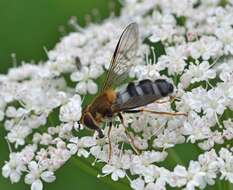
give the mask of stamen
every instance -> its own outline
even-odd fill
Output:
[[[17,66],[17,62],[16,55],[17,54],[13,53],[11,55],[13,66],[15,69]]]
[[[120,157],[121,160],[123,152],[124,143],[123,141],[122,143],[120,153],[119,157]]]
[[[153,64],[157,63],[156,62],[156,56],[154,51],[154,47],[152,47],[154,46],[150,47],[152,52],[153,58]]]
[[[217,113],[215,111],[215,115],[216,121],[219,127],[222,128],[222,126],[219,121]]]
[[[102,175],[98,174],[97,177],[97,178],[104,177],[110,174],[106,174]]]
[[[97,156],[94,161],[93,161],[91,165],[94,166],[96,163],[98,159],[98,156]]]
[[[84,29],[78,24],[77,19],[75,16],[72,16],[69,21],[70,22],[68,22],[70,26],[72,26],[75,30],[80,32],[84,32]]]
[[[7,143],[10,153],[12,153],[13,152],[9,141],[7,137],[5,137],[5,139]]]
[[[49,54],[47,49],[44,45],[43,48],[48,58],[49,58]]]

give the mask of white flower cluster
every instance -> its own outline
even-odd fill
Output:
[[[230,142],[233,138],[233,1],[209,0],[162,0],[124,0],[121,15],[116,18],[109,18],[101,24],[92,24],[61,39],[54,49],[48,52],[49,59],[45,62],[37,65],[25,64],[17,68],[11,68],[7,75],[0,75],[0,118],[7,133],[6,137],[10,150],[9,159],[2,168],[2,175],[15,184],[23,177],[26,184],[30,184],[32,190],[42,190],[44,182],[52,182],[56,179],[55,172],[72,156],[94,157],[95,161],[103,164],[102,173],[98,177],[109,175],[115,182],[121,178],[127,178],[133,190],[165,190],[167,185],[190,190],[197,188],[203,189],[208,185],[214,185],[216,180],[226,180],[233,184],[233,149]],[[80,131],[87,130],[78,124],[82,110],[91,95],[96,94],[101,86],[101,78],[108,67],[118,39],[124,27],[132,21],[136,21],[139,25],[141,41],[135,63],[130,73],[137,80],[148,78],[153,79],[165,78],[175,85],[175,99],[171,101],[162,100],[147,106],[147,108],[159,112],[186,112],[187,116],[156,115],[149,113],[124,114],[124,120],[128,131],[116,118],[110,136],[112,147],[112,155],[109,161],[109,142],[107,137],[109,127],[103,123],[102,128],[105,138],[99,139],[97,134]],[[177,164],[172,171],[159,164],[170,158],[169,150],[174,148],[178,144],[188,143],[195,144],[202,152],[195,161],[189,161],[188,168]],[[135,147],[129,146],[133,143]]]

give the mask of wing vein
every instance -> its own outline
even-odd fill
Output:
[[[132,65],[132,60],[136,53],[138,45],[138,41],[139,37],[138,32],[138,25],[135,23],[130,23],[125,29],[121,35],[116,47],[112,58],[111,61],[110,67],[107,74],[102,90],[102,92],[107,89],[112,87],[118,85],[125,80],[125,77],[129,70]]]

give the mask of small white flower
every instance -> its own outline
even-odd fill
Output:
[[[166,51],[167,55],[162,55],[159,59],[157,64],[161,71],[162,70],[166,68],[168,69],[168,73],[169,75],[173,75],[182,73],[186,65],[185,59],[187,59],[185,54],[185,47],[181,46],[176,47],[178,48],[171,47],[167,48]]]
[[[210,36],[202,36],[200,40],[194,42],[189,44],[189,48],[188,46],[191,56],[195,59],[197,59],[202,56],[203,60],[207,60],[211,58],[209,57],[214,57],[214,58],[218,56],[221,51],[222,47],[222,43],[214,37]]]
[[[68,103],[64,105],[60,108],[60,113],[59,117],[61,121],[66,122],[70,122],[79,121],[79,120],[81,117],[81,99],[79,95],[76,95],[71,98],[70,99]]]
[[[53,137],[49,134],[45,133],[44,132],[40,138],[40,144],[44,145],[48,145],[51,144],[52,138]]]
[[[217,70],[220,72],[219,76],[221,80],[225,82],[230,81],[231,81],[231,80],[233,76],[233,60],[231,59],[226,62],[224,62],[219,65],[218,66]]]
[[[225,148],[221,148],[220,153],[219,151],[220,158],[218,159],[219,163],[220,173],[221,171],[221,178],[219,179],[226,179],[230,181],[232,184],[233,182],[233,156],[231,152]]]
[[[30,133],[31,135],[32,130],[29,127],[25,126],[15,126],[7,135],[7,139],[8,139],[10,143],[15,143],[15,145],[16,149],[19,145],[24,145],[25,143],[25,139]]]
[[[57,146],[56,148],[51,146],[48,147],[48,154],[49,160],[44,162],[46,163],[43,165],[48,168],[50,171],[54,171],[61,167],[71,156],[70,152],[66,147],[66,145],[64,141],[60,140],[57,139],[56,146]]]
[[[174,170],[173,174],[171,178],[172,183],[170,183],[171,185],[175,187],[175,186],[180,187],[184,186],[187,182],[187,180],[188,172],[187,172],[185,167],[178,165],[174,168]]]
[[[148,165],[150,166],[146,166],[141,172],[143,176],[146,183],[151,183],[155,181],[155,179],[159,177],[160,176],[160,172],[158,168],[159,167],[157,167],[154,165]]]
[[[144,190],[145,183],[143,179],[139,178],[138,178],[134,180],[133,179],[130,183],[130,186],[135,190]]]
[[[214,79],[216,77],[216,73],[215,70],[211,69],[209,63],[206,61],[204,61],[197,65],[193,65],[193,64],[188,67],[190,68],[186,70],[184,74],[183,74],[181,78],[181,82],[184,84],[189,83],[193,83],[201,81],[206,81],[210,79]],[[186,84],[185,86],[187,86]]]
[[[225,109],[225,100],[223,92],[219,89],[215,88],[208,91],[207,94],[206,99],[204,104],[204,101],[202,106],[204,109],[204,113],[205,113],[210,117],[214,117],[212,116],[216,113],[222,115]]]
[[[14,183],[20,182],[19,181],[21,177],[22,173],[22,172],[26,170],[26,168],[22,159],[22,156],[18,153],[11,153],[10,156],[10,160],[7,162],[5,164],[2,168],[2,175],[6,178],[8,178],[9,177],[11,182]]]
[[[42,180],[49,183],[53,182],[56,178],[54,175],[55,174],[51,171],[46,171],[46,168],[41,167],[39,164],[34,161],[33,161],[28,164],[29,172],[25,177],[25,183],[27,184],[31,184],[31,190],[41,190],[43,189],[43,185]]]
[[[27,164],[34,158],[35,154],[36,150],[37,152],[37,145],[35,144],[30,144],[26,146],[25,146],[20,153],[21,154],[21,158],[24,164]]]
[[[71,154],[73,154],[77,153],[78,156],[81,157],[79,156],[84,156],[86,159],[89,155],[89,153],[85,148],[91,147],[97,144],[96,143],[96,142],[94,138],[92,137],[90,137],[86,136],[88,137],[83,137],[80,139],[77,137],[71,138],[70,141],[71,143],[66,146],[69,148]]]
[[[98,77],[103,73],[103,69],[102,66],[98,65],[93,66],[92,64],[90,67],[84,67],[79,71],[75,72],[71,74],[71,80],[77,82],[78,82],[76,86],[76,92],[80,93],[81,94],[86,94],[88,93],[93,94],[97,93],[98,88],[96,84],[92,79],[96,79]]]
[[[202,171],[201,168],[200,164],[196,161],[197,162],[193,161],[190,161],[188,169],[188,181],[186,185],[187,190],[188,189],[192,189],[196,187],[204,188],[206,186],[206,182],[204,180],[205,174],[206,173]]]
[[[111,174],[111,176],[112,180],[116,181],[120,178],[124,178],[126,174],[124,170],[121,169],[114,165],[110,165],[109,164],[105,165],[102,169],[102,171],[103,173],[108,175]]]
[[[223,131],[223,135],[227,140],[231,140],[233,137],[233,123],[229,118],[228,120],[224,120],[223,123],[223,124],[225,128],[224,133]]]
[[[184,122],[183,134],[185,135],[189,135],[190,136],[186,139],[189,141],[191,141],[191,143],[195,143],[197,141],[195,140],[205,139],[209,137],[211,133],[210,128],[209,129],[206,123],[209,122],[205,120],[196,115],[194,118],[189,121]]]
[[[231,28],[228,26],[224,27],[220,27],[216,29],[215,34],[221,41],[224,45],[224,53],[227,54],[233,54],[233,41],[231,37],[233,34],[232,28]]]

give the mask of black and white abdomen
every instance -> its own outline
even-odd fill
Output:
[[[144,106],[157,100],[163,97],[165,97],[169,95],[173,92],[173,85],[167,81],[163,79],[159,79],[154,81],[148,80],[150,79],[146,79],[144,80],[137,82],[139,83],[130,82],[127,86],[126,88],[122,89],[117,92],[117,98],[115,104],[112,108],[118,111],[136,108],[137,107]]]

